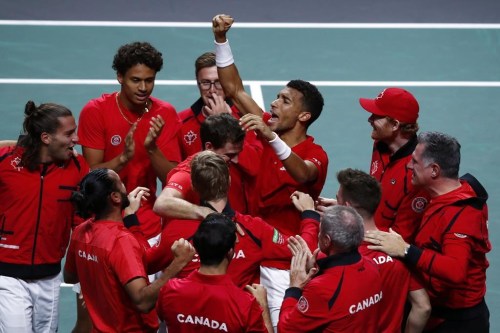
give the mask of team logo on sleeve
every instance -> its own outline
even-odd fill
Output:
[[[115,146],[119,145],[122,141],[122,137],[121,139],[120,135],[113,135],[110,140],[112,145]]]
[[[24,168],[20,166],[19,166],[21,162],[21,158],[19,157],[15,157],[15,158],[11,160],[11,165],[15,170],[20,171]]]
[[[284,238],[282,234],[276,229],[274,229],[273,238],[273,243],[280,244],[284,244]]]
[[[464,239],[468,237],[466,234],[454,233],[454,235],[458,238]]]
[[[304,313],[308,310],[309,306],[307,299],[303,296],[301,296],[297,304],[297,308],[300,312]]]
[[[417,213],[422,213],[426,207],[428,202],[426,198],[422,197],[417,197],[413,199],[411,206],[414,212],[415,211]]]
[[[198,135],[191,130],[184,135],[184,140],[188,145],[192,145],[196,140]]]

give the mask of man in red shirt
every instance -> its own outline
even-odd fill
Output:
[[[177,136],[180,122],[173,106],[152,96],[156,75],[163,66],[162,54],[147,42],[137,42],[121,46],[114,57],[113,68],[117,74],[117,79],[121,86],[120,92],[104,94],[99,98],[90,100],[82,109],[79,120],[79,136],[84,156],[92,168],[110,168],[119,174],[129,192],[141,185],[150,189],[150,194],[137,213],[144,235],[149,239],[158,235],[161,230],[161,218],[152,211],[156,196],[157,177],[164,182],[166,175],[181,159]]]
[[[211,213],[202,221],[193,237],[194,246],[198,254],[201,267],[182,279],[172,279],[161,289],[157,304],[157,309],[160,319],[165,320],[169,331],[182,333],[189,332],[197,333],[218,331],[231,332],[273,332],[268,312],[264,311],[254,297],[237,287],[226,272],[235,253],[236,229],[235,224],[231,219],[220,213]]]
[[[314,85],[302,80],[292,80],[279,92],[276,100],[271,103],[271,113],[265,113],[246,92],[236,67],[226,35],[234,20],[228,15],[216,15],[213,20],[213,29],[216,45],[216,57],[219,79],[226,94],[235,104],[243,115],[239,122],[246,131],[255,131],[263,143],[263,152],[259,162],[259,172],[255,178],[252,188],[252,197],[250,201],[250,214],[261,217],[284,234],[289,236],[298,234],[300,222],[300,215],[289,198],[296,190],[310,194],[315,200],[319,195],[325,182],[328,166],[328,157],[322,147],[314,143],[314,139],[307,134],[307,129],[320,115],[324,104],[322,95]],[[269,304],[274,326],[276,326],[279,310],[288,281],[288,273],[289,261],[264,262],[261,271],[261,281],[268,289]]]
[[[247,195],[249,180],[251,179],[250,172],[240,164],[240,154],[243,148],[246,135],[235,118],[228,114],[210,115],[202,124],[200,129],[201,139],[205,150],[210,150],[223,157],[228,162],[231,179],[231,184],[228,195],[234,209],[243,212],[247,212]],[[200,207],[198,194],[193,189],[191,185],[191,162],[195,155],[191,155],[170,172],[167,176],[167,184],[155,203],[154,211],[161,216],[173,218],[195,219],[202,220],[210,211],[205,207]],[[254,159],[252,165],[256,164]]]
[[[402,331],[405,305],[409,299],[411,308],[406,324],[406,333],[412,332],[417,333],[422,332],[429,317],[431,308],[427,293],[420,283],[413,277],[409,269],[400,261],[380,251],[372,250],[368,248],[369,243],[363,242],[359,248],[361,255],[372,259],[379,269],[381,277],[383,294],[379,319],[379,333],[394,333]],[[380,201],[381,193],[380,184],[371,176],[359,170],[345,169],[337,172],[337,179],[340,186],[337,193],[337,204],[353,207],[362,216],[365,231],[378,230],[374,221],[374,214]]]
[[[358,248],[363,239],[363,221],[361,217],[353,208],[344,206],[335,206],[326,209],[321,219],[318,245],[320,251],[327,256],[318,260],[315,268],[315,258],[306,246],[300,246],[305,242],[294,242],[292,237],[290,241],[290,247],[294,255],[292,259],[290,271],[290,287],[286,290],[280,313],[278,328],[278,332],[363,332],[372,333],[379,332],[379,316],[381,309],[381,301],[385,295],[382,290],[381,279],[377,267],[371,260],[360,255]]]
[[[413,171],[412,182],[415,186],[422,186],[431,195],[431,201],[424,215],[414,243],[408,243],[398,234],[394,232],[373,231],[366,234],[366,240],[372,243],[371,249],[383,251],[393,257],[403,258],[408,265],[414,269],[430,296],[432,311],[428,326],[431,332],[489,332],[489,311],[484,299],[486,291],[486,270],[489,265],[486,255],[491,249],[487,228],[488,210],[486,202],[488,194],[481,184],[469,173],[458,179],[460,160],[460,145],[456,139],[446,134],[435,132],[419,133],[418,142],[408,167]]]
[[[224,113],[231,114],[235,119],[239,119],[241,115],[239,111],[233,104],[230,99],[226,98],[218,77],[215,59],[215,53],[211,52],[206,52],[197,58],[195,64],[195,71],[197,83],[200,94],[200,98],[189,108],[178,113],[182,123],[179,133],[179,143],[183,160],[194,154],[206,149],[202,141],[200,131],[201,125],[207,117]],[[253,177],[259,172],[258,165],[255,161],[259,159],[262,152],[262,145],[253,131],[246,134],[241,152],[238,156],[238,163],[232,163],[231,172],[234,180],[234,173],[239,173],[241,178],[246,178]],[[232,196],[232,202],[233,208],[242,213],[248,213],[248,208],[247,198],[249,195],[247,184],[234,184]],[[235,188],[239,189],[237,194]]]
[[[144,249],[130,232],[123,226],[122,210],[130,204],[125,187],[117,173],[109,169],[96,169],[91,172],[81,181],[78,192],[73,192],[72,201],[76,204],[78,213],[85,218],[93,217],[76,228],[72,236],[64,270],[64,278],[67,283],[81,282],[82,294],[92,322],[94,332],[156,332],[158,328],[158,319],[154,308],[160,288],[172,277],[176,275],[192,258],[194,250],[187,240],[180,239],[172,245],[173,260],[160,277],[150,285],[144,267]],[[142,196],[137,196],[137,201],[141,201]]]
[[[406,166],[416,145],[416,134],[419,128],[417,122],[419,110],[419,104],[412,94],[406,90],[399,88],[386,88],[374,99],[359,98],[360,105],[371,114],[368,120],[373,129],[371,134],[374,144],[370,170],[370,174],[381,183],[382,197],[374,218],[377,228],[386,231],[391,228],[401,234],[405,240],[412,241],[419,226],[424,211],[429,199],[428,194],[421,188],[415,188],[411,181],[411,171]]]
[[[70,110],[60,105],[47,103],[37,106],[30,100],[25,106],[24,132],[17,145],[0,148],[0,330],[7,332],[56,332],[58,325],[58,307],[61,278],[61,261],[65,254],[72,228],[77,224],[74,215],[74,210],[69,200],[72,192],[89,169],[83,157],[74,155],[74,148],[78,140],[75,120]]]
[[[199,195],[204,206],[230,217],[243,231],[234,247],[234,255],[227,272],[235,284],[242,288],[259,280],[259,271],[260,263],[266,259],[291,259],[291,254],[287,246],[287,237],[261,219],[242,214],[232,208],[227,196],[230,183],[228,167],[222,157],[210,151],[199,152],[191,161],[191,180],[194,191]],[[191,239],[200,224],[200,220],[180,220],[172,219],[162,231],[160,243],[147,251],[148,269],[154,271],[165,266],[170,259],[165,253],[174,241],[179,238]],[[314,211],[314,202],[309,195],[302,193],[294,193],[293,200],[297,207],[302,213],[300,233],[311,249],[315,249],[317,245],[319,214]],[[186,266],[179,277],[183,277],[200,266],[196,256],[193,261]],[[304,203],[310,201],[309,206]]]

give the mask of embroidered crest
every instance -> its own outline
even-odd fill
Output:
[[[428,202],[426,198],[422,197],[417,197],[413,199],[411,206],[413,210],[417,213],[422,213],[426,207]]]
[[[390,181],[391,185],[395,185],[396,183],[396,179],[394,178],[393,177]]]
[[[454,233],[454,235],[458,238],[459,238],[463,239],[468,237],[467,235],[458,233]]]
[[[192,145],[196,140],[198,135],[191,130],[184,135],[184,140],[188,145]]]
[[[297,308],[300,312],[305,313],[308,309],[309,305],[307,299],[303,296],[301,296],[297,304]]]
[[[111,138],[111,143],[113,146],[117,146],[117,145],[121,144],[122,140],[123,139],[119,136],[121,135],[113,135]]]
[[[371,166],[371,170],[370,172],[373,177],[374,173],[375,175],[378,169],[378,161],[374,161]]]
[[[21,158],[19,157],[17,157],[13,159],[12,158],[11,165],[15,170],[20,171],[24,168],[19,166],[19,165],[21,161]]]

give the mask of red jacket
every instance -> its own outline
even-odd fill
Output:
[[[358,332],[373,333],[378,332],[378,324],[381,301],[384,296],[382,291],[381,280],[378,269],[370,259],[362,257],[358,252],[350,252],[331,256],[318,260],[319,272],[302,290],[298,288],[290,288],[286,290],[280,313],[278,325],[278,332]]]
[[[374,145],[370,170],[370,174],[381,183],[382,195],[381,200],[374,217],[377,228],[386,231],[390,228],[397,232],[408,242],[412,242],[415,236],[415,233],[418,228],[425,209],[430,197],[428,193],[422,189],[414,188],[411,182],[412,172],[407,166],[413,152],[417,143],[416,137],[415,136],[395,153],[392,156],[386,144],[382,142],[376,142]]]
[[[415,266],[429,294],[433,308],[437,307],[456,308],[465,308],[474,306],[482,301],[486,291],[486,270],[489,265],[486,255],[491,249],[487,228],[488,210],[486,203],[487,193],[480,183],[473,177],[468,174],[461,178],[461,187],[455,190],[432,199],[425,213],[415,241],[408,251],[407,261]]]
[[[69,200],[72,193],[83,176],[90,170],[82,155],[71,159],[63,164],[57,165],[53,164],[41,165],[39,169],[32,171],[19,166],[23,150],[22,148],[11,147],[0,151],[0,271],[2,275],[25,279],[35,279],[54,275],[59,273],[61,269],[61,260],[65,254],[69,239],[71,229],[75,224],[73,206]]]

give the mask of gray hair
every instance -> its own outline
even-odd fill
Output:
[[[424,145],[424,149],[422,155],[424,162],[428,165],[434,163],[438,164],[441,169],[441,174],[447,178],[458,178],[461,155],[460,150],[461,146],[455,137],[439,132],[423,132],[418,135],[418,143]]]
[[[329,208],[325,211],[321,221],[321,232],[329,236],[336,251],[339,253],[351,252],[358,248],[364,237],[364,229],[362,217],[351,207],[338,205]]]

